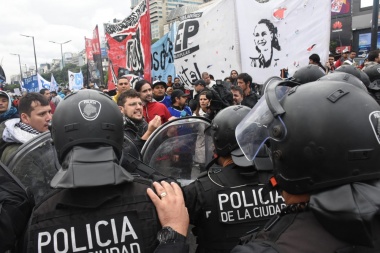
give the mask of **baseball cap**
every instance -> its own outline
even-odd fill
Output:
[[[156,80],[158,81],[154,81],[152,85],[152,89],[153,88],[158,85],[163,85],[166,90],[166,86],[167,86],[165,82],[164,81]]]
[[[196,81],[192,84],[196,86],[199,85],[206,86],[206,84],[204,80],[200,79]]]
[[[172,93],[171,96],[172,102],[177,96],[177,98],[181,97],[185,97],[190,95],[183,92],[183,91],[179,89],[175,89]]]

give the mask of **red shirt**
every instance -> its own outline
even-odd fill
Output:
[[[162,124],[168,121],[168,120],[171,116],[171,115],[167,108],[164,104],[157,102],[150,102],[143,106],[143,114],[146,121],[147,122],[149,123],[155,116],[155,115],[159,115],[161,118],[161,122]]]

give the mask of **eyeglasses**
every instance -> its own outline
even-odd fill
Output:
[[[127,82],[123,83],[118,83],[118,85],[129,85],[129,83]]]
[[[131,107],[136,107],[138,105],[142,106],[142,102],[133,102],[135,103],[126,104]]]

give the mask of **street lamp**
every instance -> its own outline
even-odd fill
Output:
[[[61,48],[61,56],[62,66],[61,71],[63,69],[64,65],[63,55],[62,46],[64,44],[71,42],[71,40],[61,43],[52,41],[49,41],[49,42],[57,44],[60,44]]]
[[[36,73],[37,75],[38,69],[37,65],[36,52],[35,47],[34,36],[32,36],[24,35],[20,34],[21,36],[28,37],[32,38],[33,42],[34,53],[35,61]]]
[[[20,55],[19,54],[15,54],[11,53],[11,55],[17,55],[19,59],[20,74],[20,85],[21,87],[22,79],[22,70],[21,66]]]

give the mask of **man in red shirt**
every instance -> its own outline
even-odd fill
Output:
[[[140,93],[140,97],[143,104],[143,114],[145,119],[148,123],[157,115],[161,117],[161,122],[162,124],[166,122],[171,119],[171,115],[167,108],[164,104],[157,102],[153,99],[152,88],[151,84],[146,80],[139,80],[135,85],[135,90],[139,92]]]

